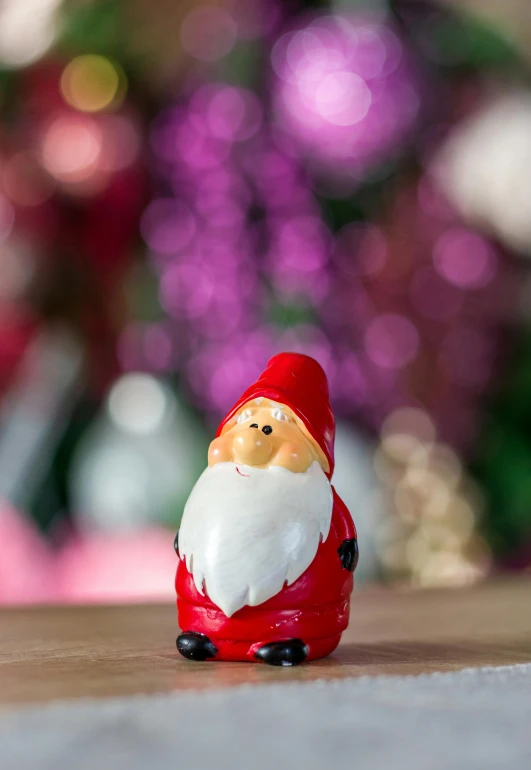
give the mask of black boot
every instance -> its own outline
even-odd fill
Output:
[[[183,632],[177,638],[176,643],[177,649],[181,655],[188,659],[196,661],[204,661],[215,657],[218,651],[216,647],[206,635],[195,632]]]
[[[262,646],[255,654],[255,658],[259,661],[270,665],[279,666],[293,666],[302,663],[307,658],[308,652],[308,648],[301,639],[294,639],[269,643]]]

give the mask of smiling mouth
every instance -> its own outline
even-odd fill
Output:
[[[239,466],[236,466],[236,470],[241,476],[246,477],[250,477],[250,474],[243,474],[238,467]]]

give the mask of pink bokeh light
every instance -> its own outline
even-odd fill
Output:
[[[435,244],[433,252],[433,262],[436,269],[445,279],[456,286],[468,289],[473,289],[485,286],[494,278],[496,271],[496,256],[493,248],[485,238],[464,228],[455,228],[442,234]]]
[[[397,314],[384,314],[374,319],[369,325],[365,334],[365,348],[368,355],[378,366],[384,369],[399,369],[411,361],[417,354],[419,347],[419,335],[413,323],[407,317]]]
[[[163,601],[174,600],[174,582],[176,567],[176,558],[172,544],[173,536],[169,530],[150,529],[132,534],[122,534],[96,533],[84,536],[74,536],[66,542],[57,557],[56,574],[57,598],[68,603]]]
[[[66,113],[60,115],[49,125],[44,134],[42,142],[42,162],[47,171],[58,180],[66,182],[82,182],[88,179],[96,169],[103,146],[102,132],[96,121],[86,116],[73,113]]]
[[[0,605],[21,604],[29,604],[54,601],[55,596],[55,581],[53,556],[45,540],[27,517],[0,500]]]
[[[233,16],[223,8],[214,5],[210,6],[206,5],[191,10],[186,17],[181,26],[181,41],[185,50],[194,57],[205,62],[215,62],[227,55],[233,48],[237,38],[237,26]]]

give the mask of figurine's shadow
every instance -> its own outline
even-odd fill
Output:
[[[291,668],[274,667],[250,663],[211,662],[194,664],[184,660],[176,679],[184,672],[192,674],[195,689],[206,689],[230,686],[295,681],[302,682],[323,679],[337,679],[351,677],[385,675],[414,675],[475,667],[509,665],[531,662],[531,639],[494,642],[472,642],[468,640],[445,642],[415,642],[395,641],[372,643],[344,643],[329,657]]]

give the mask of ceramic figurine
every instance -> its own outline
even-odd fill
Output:
[[[335,649],[348,622],[354,570],[358,559],[356,532],[350,513],[330,483],[334,466],[334,421],[325,373],[314,359],[300,354],[284,353],[274,356],[261,376],[240,398],[221,423],[208,451],[208,466],[196,484],[186,504],[174,545],[179,558],[176,581],[178,620],[182,632],[177,639],[177,649],[183,656],[192,660],[256,661],[272,665],[290,666],[325,656]]]

